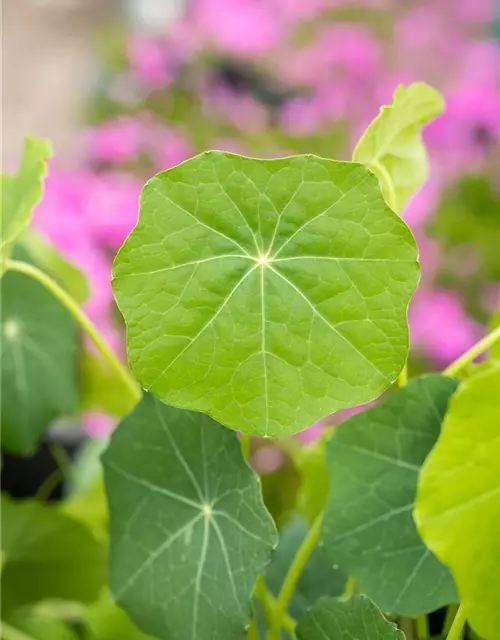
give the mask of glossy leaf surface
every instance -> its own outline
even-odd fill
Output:
[[[380,395],[397,377],[405,361],[408,347],[407,306],[419,279],[416,244],[408,228],[386,205],[376,178],[363,166],[304,155],[275,160],[256,160],[221,152],[207,152],[151,179],[142,193],[139,222],[116,257],[113,272],[115,296],[128,328],[128,358],[141,385],[168,404],[204,411],[235,430],[265,435],[283,435],[297,432],[336,410],[366,402]]]

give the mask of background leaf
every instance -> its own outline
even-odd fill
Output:
[[[397,629],[396,625],[385,619],[382,613],[370,599],[363,595],[358,595],[345,602],[329,598],[322,599],[310,609],[307,615],[297,624],[297,634],[298,640],[351,640],[355,639],[372,640],[404,640],[404,634]]]
[[[424,464],[420,477],[415,516],[419,531],[429,548],[449,566],[455,578],[468,620],[480,636],[488,640],[497,639],[500,626],[500,611],[498,607],[500,600],[500,498],[500,363],[496,362],[487,370],[463,382],[451,401],[440,438]]]
[[[17,637],[12,637],[12,640],[79,640],[77,633],[72,630],[69,626],[62,621],[52,616],[34,609],[30,610],[21,609],[9,618],[9,625],[24,635]],[[10,636],[5,635],[6,640],[10,640]]]
[[[29,224],[34,207],[41,200],[43,192],[43,179],[47,174],[47,160],[52,156],[52,147],[48,141],[31,138],[26,138],[23,155],[18,173],[14,177],[2,173],[1,180],[1,207],[2,211],[1,232],[1,244],[2,258],[5,258],[11,244],[16,238]]]
[[[233,639],[242,636],[249,617],[249,602],[257,576],[262,573],[276,539],[274,525],[263,505],[257,475],[250,470],[243,458],[237,436],[202,414],[187,412],[167,406],[147,394],[113,434],[110,445],[103,458],[110,514],[111,554],[110,583],[114,598],[144,631],[171,640]]]
[[[51,421],[60,415],[72,413],[77,405],[77,384],[76,369],[79,344],[76,326],[69,312],[38,282],[26,275],[12,272],[5,274],[2,280],[1,301],[2,354],[1,359],[1,388],[2,448],[14,453],[29,454],[35,450],[43,433]]]
[[[380,395],[397,377],[406,359],[408,344],[406,309],[419,277],[416,246],[408,227],[385,205],[376,177],[359,164],[332,161],[309,155],[275,160],[256,160],[221,152],[206,152],[152,178],[142,192],[139,221],[115,259],[112,288],[126,322],[130,365],[143,387],[172,405],[205,411],[233,429],[264,435],[284,435],[300,431],[335,410],[364,403]]]
[[[428,163],[427,154],[421,135],[423,127],[443,112],[444,102],[441,93],[424,83],[415,83],[407,87],[400,85],[396,90],[390,105],[382,107],[379,114],[370,125],[358,143],[353,153],[353,159],[368,166],[379,178],[386,200],[397,213],[401,213],[408,201],[425,182],[428,175]]]
[[[44,599],[56,599],[83,602],[89,602],[97,598],[100,589],[106,581],[106,551],[104,546],[97,542],[88,529],[64,514],[56,507],[31,501],[15,502],[5,499],[2,503],[2,612],[4,616],[15,608]]]
[[[85,619],[90,629],[89,637],[85,640],[153,640],[153,636],[148,636],[141,632],[131,621],[122,609],[113,603],[107,590],[104,591],[98,601],[88,606],[85,613]]]
[[[450,573],[425,546],[418,535],[412,516],[418,476],[422,464],[438,437],[449,398],[456,388],[456,381],[436,374],[413,379],[403,388],[395,391],[379,404],[347,420],[336,429],[327,445],[327,465],[329,469],[331,490],[325,511],[322,538],[326,550],[342,569],[355,577],[364,592],[386,612],[415,616],[432,611],[445,604],[457,602],[457,593]]]

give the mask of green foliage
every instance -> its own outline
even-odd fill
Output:
[[[23,155],[18,173],[14,177],[2,173],[1,180],[1,208],[2,212],[1,229],[1,254],[2,262],[9,257],[12,244],[21,233],[30,223],[32,212],[36,204],[41,200],[43,191],[43,179],[47,174],[47,161],[52,154],[52,148],[49,142],[32,138],[26,138]]]
[[[113,603],[108,592],[104,591],[101,595],[98,601],[88,606],[85,613],[85,620],[90,630],[89,637],[85,640],[153,640],[153,638],[142,633],[130,620],[124,611],[119,607]]]
[[[345,591],[346,577],[338,567],[334,567],[322,548],[316,547],[309,558],[296,586],[290,607],[290,612],[295,618],[299,617],[322,596],[340,596]],[[296,553],[309,530],[307,523],[300,516],[296,516],[280,530],[279,544],[266,571],[266,583],[271,592],[277,596],[282,586],[285,576]]]
[[[419,531],[425,542],[442,561],[449,566],[455,578],[468,620],[479,635],[487,640],[496,640],[500,626],[500,583],[498,579],[500,567],[500,478],[499,471],[500,449],[500,406],[498,399],[500,388],[500,362],[464,381],[451,401],[440,438],[425,463],[420,477],[415,516]]]
[[[352,597],[348,602],[342,602],[329,597],[319,600],[299,623],[297,627],[297,640],[351,640],[355,639],[372,640],[404,640],[404,634],[397,629],[396,625],[386,620],[382,613],[370,599],[363,595]]]
[[[276,538],[273,524],[263,505],[258,480],[243,459],[237,436],[202,414],[183,411],[164,405],[150,395],[146,395],[136,408],[117,428],[103,457],[106,487],[110,508],[111,561],[110,582],[113,595],[143,631],[168,639],[241,638],[250,613],[249,600],[257,577],[267,562]]]
[[[116,257],[113,273],[114,294],[127,325],[128,354],[130,365],[142,385],[162,400],[177,406],[205,411],[233,429],[267,436],[293,434],[335,410],[364,403],[380,395],[398,376],[406,359],[408,344],[406,309],[419,277],[416,246],[408,227],[385,205],[377,181],[367,169],[355,163],[336,162],[308,155],[275,160],[256,160],[219,152],[208,152],[150,179],[142,193],[139,222]]]
[[[29,261],[34,263],[45,272],[51,275],[79,304],[83,304],[89,295],[89,289],[85,277],[79,269],[62,257],[60,253],[40,235],[31,229],[26,229],[17,240],[18,245],[23,248],[29,257]]]
[[[412,379],[405,387],[392,393],[378,405],[350,418],[336,429],[327,446],[327,464],[330,474],[331,491],[325,510],[322,538],[327,551],[340,566],[356,578],[365,593],[385,611],[414,616],[432,611],[443,605],[457,601],[456,589],[449,572],[424,545],[418,535],[412,516],[418,476],[421,466],[438,437],[449,398],[457,386],[454,380],[435,375]]]
[[[425,182],[428,175],[428,163],[427,154],[421,135],[423,127],[442,113],[444,109],[444,103],[441,93],[424,83],[415,83],[407,87],[401,85],[396,89],[391,104],[381,108],[380,113],[371,124],[361,138],[353,153],[353,160],[365,164],[378,176],[386,200],[396,213],[401,213],[408,201]]]
[[[79,640],[77,634],[64,622],[55,617],[33,609],[21,609],[14,614],[9,620],[9,624],[11,628],[15,629],[17,635],[12,635],[11,639],[9,635],[1,636],[7,640]]]
[[[77,378],[76,374],[78,343],[76,326],[68,311],[39,283],[24,274],[8,273],[2,279],[1,302],[2,351],[1,360],[1,390],[2,445],[6,450],[24,455],[34,452],[48,424],[56,417],[73,412],[77,404]]]
[[[2,503],[2,615],[6,616],[16,608],[45,599],[54,599],[70,601],[90,602],[97,598],[99,591],[106,579],[106,550],[92,535],[86,527],[68,517],[55,507],[41,504],[33,501],[13,502],[3,498]]]

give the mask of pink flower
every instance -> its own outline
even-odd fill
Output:
[[[118,164],[136,161],[143,148],[145,133],[144,126],[140,119],[129,117],[122,117],[104,123],[90,130],[87,134],[87,147],[90,160],[97,163],[105,163]]]
[[[480,338],[483,331],[482,327],[468,317],[462,306],[457,292],[448,290],[440,290],[428,291],[420,290],[416,295],[410,306],[409,316],[411,331],[411,342],[413,347],[421,350],[439,366],[444,366],[458,357],[475,343]]]
[[[107,439],[115,428],[118,420],[114,417],[104,413],[94,411],[86,413],[83,419],[83,424],[84,430],[89,436],[100,439]]]
[[[167,53],[162,42],[148,38],[138,36],[134,36],[129,40],[127,51],[132,72],[136,75],[140,82],[149,88],[156,90],[163,89],[171,83],[174,79],[175,75],[172,63],[168,58]]]

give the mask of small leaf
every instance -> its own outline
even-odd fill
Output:
[[[4,615],[15,608],[46,599],[55,599],[71,601],[90,602],[97,598],[100,589],[106,581],[106,552],[104,547],[96,541],[86,527],[68,517],[55,507],[31,501],[15,502],[5,499],[2,503],[2,611]]]
[[[344,592],[346,577],[339,569],[335,568],[323,549],[316,545],[296,585],[290,608],[291,615],[297,619],[322,596],[339,596]],[[302,542],[309,530],[307,523],[298,516],[295,516],[281,529],[279,543],[266,573],[266,585],[276,597],[279,593],[288,570]]]
[[[105,361],[101,357],[84,351],[80,359],[80,411],[97,410],[119,417],[124,417],[137,403],[131,395],[130,390]]]
[[[353,153],[353,160],[367,165],[379,178],[384,195],[388,203],[397,213],[401,213],[408,201],[425,182],[428,175],[428,162],[426,149],[422,141],[421,133],[424,126],[443,112],[444,102],[441,93],[424,83],[415,83],[407,87],[400,85],[396,90],[390,105],[382,107],[379,114],[370,125],[358,143]]]
[[[419,538],[412,515],[420,467],[437,439],[449,398],[457,386],[456,381],[436,374],[411,380],[404,388],[395,391],[379,404],[347,420],[336,429],[327,446],[327,465],[329,469],[331,490],[325,511],[322,539],[326,550],[342,569],[355,577],[365,593],[385,611],[402,615],[415,616],[432,611],[446,604],[457,602],[457,593],[449,571],[436,559]]]
[[[89,294],[89,288],[85,277],[79,269],[68,261],[51,245],[40,235],[31,229],[26,229],[18,239],[18,244],[26,250],[32,262],[55,279],[80,305],[85,301]]]
[[[47,160],[52,156],[52,149],[49,142],[33,138],[27,138],[25,144],[23,155],[18,173],[14,177],[2,173],[1,180],[1,207],[2,211],[1,234],[1,244],[2,260],[7,257],[11,244],[30,223],[32,212],[36,204],[41,200],[43,192],[43,179],[47,174]]]
[[[293,434],[338,409],[359,405],[379,396],[396,379],[404,364],[408,350],[407,307],[419,278],[416,244],[407,226],[385,204],[376,178],[362,165],[323,159],[308,155],[275,160],[257,160],[220,152],[206,152],[152,178],[142,190],[139,222],[116,257],[113,272],[114,295],[127,324],[128,358],[140,383],[163,401],[184,408],[203,410],[234,430],[271,436]]]
[[[421,472],[416,505],[415,517],[419,531],[426,544],[451,570],[455,578],[468,621],[479,635],[487,640],[497,640],[500,626],[500,580],[500,475],[499,471],[500,449],[500,362],[495,362],[490,369],[463,382],[450,403],[441,435],[426,461]]]
[[[299,640],[404,640],[405,636],[394,624],[385,619],[382,613],[370,599],[363,595],[358,595],[345,602],[329,598],[323,598],[317,602],[297,625],[297,636]]]
[[[250,470],[243,458],[237,436],[202,414],[183,411],[165,405],[147,394],[112,435],[111,443],[103,458],[110,514],[111,552],[110,584],[115,599],[143,631],[171,640],[231,639],[242,637],[249,617],[249,602],[257,577],[263,570],[276,539],[274,525],[263,505],[257,475]]]
[[[1,389],[2,446],[12,453],[29,454],[35,450],[45,430],[51,421],[61,415],[72,413],[77,406],[77,388],[76,371],[78,347],[78,336],[75,324],[68,311],[39,283],[25,274],[10,272],[2,278],[1,307],[2,346],[1,367]]]

